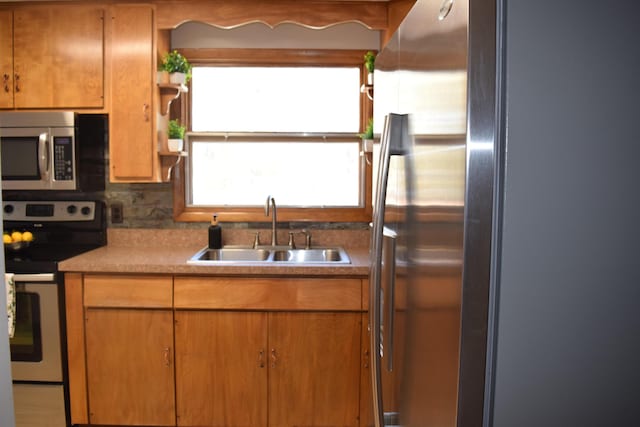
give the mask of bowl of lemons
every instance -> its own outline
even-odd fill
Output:
[[[3,240],[5,249],[12,251],[19,251],[25,249],[30,246],[34,239],[33,234],[29,231],[13,231],[9,232],[3,232]]]

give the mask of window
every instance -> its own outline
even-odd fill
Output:
[[[286,58],[282,62],[258,64],[235,59],[231,60],[190,59],[194,65],[190,90],[190,130],[187,134],[187,156],[183,182],[177,195],[185,201],[177,220],[205,221],[213,211],[236,221],[264,221],[264,204],[267,196],[272,195],[278,204],[278,218],[284,221],[310,221],[353,222],[370,220],[371,181],[370,154],[363,154],[359,134],[372,108],[360,91],[361,82],[365,73],[362,67],[363,51],[341,51],[333,55],[326,52],[311,62],[307,52],[301,52],[298,56],[290,51],[274,58]]]

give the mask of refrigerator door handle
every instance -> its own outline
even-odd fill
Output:
[[[370,339],[371,374],[372,386],[374,427],[384,427],[384,420],[381,367],[382,339],[381,335],[382,329],[381,321],[382,315],[381,308],[382,300],[381,273],[383,236],[386,196],[391,155],[405,155],[405,143],[407,143],[407,126],[408,116],[390,113],[386,116],[381,139],[377,180],[376,193],[374,201],[371,239],[371,252],[369,317]]]
[[[386,337],[387,349],[385,357],[387,363],[386,368],[389,372],[393,371],[394,335],[395,303],[395,280],[396,240],[397,234],[392,230],[385,227],[383,230],[383,263],[385,267],[383,279],[385,282],[386,286],[382,285],[384,290],[386,287],[386,309],[387,321],[384,323],[384,315],[381,316],[381,324],[384,335]]]

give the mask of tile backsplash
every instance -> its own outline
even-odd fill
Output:
[[[173,183],[145,184],[116,184],[107,182],[104,197],[108,209],[108,228],[130,228],[143,229],[188,228],[196,229],[208,227],[209,222],[173,222]],[[278,226],[280,230],[288,229],[297,230],[304,228],[312,229],[361,230],[368,230],[368,223],[285,223],[279,222]],[[112,224],[110,206],[114,203],[121,203],[123,207],[123,222],[118,224]],[[266,218],[265,223],[240,223],[226,224],[225,228],[249,228],[261,229],[270,227],[270,220]]]

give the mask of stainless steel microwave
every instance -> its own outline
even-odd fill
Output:
[[[107,116],[98,114],[77,114],[73,112],[2,112],[0,116],[2,190],[49,190],[100,191],[104,190],[105,170],[105,149],[107,141]]]

